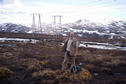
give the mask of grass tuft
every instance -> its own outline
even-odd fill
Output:
[[[3,79],[1,78],[6,78],[10,76],[13,72],[9,69],[6,67],[0,67],[0,78]]]

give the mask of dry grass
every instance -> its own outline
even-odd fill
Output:
[[[105,61],[101,64],[103,65],[112,66],[119,66],[121,64],[125,64],[125,62],[126,64],[125,59],[119,58],[113,58],[109,59],[109,61]]]
[[[57,72],[52,70],[41,70],[43,71],[36,72],[35,71],[32,75],[33,78],[42,79],[50,80],[51,79],[55,79],[57,74]]]
[[[0,67],[0,78],[6,78],[10,76],[13,72],[9,69],[6,67]]]
[[[44,66],[48,64],[48,61],[47,60],[41,61],[38,60],[34,58],[29,58],[27,59],[23,59],[22,61],[22,65],[27,67],[27,70],[30,71],[34,71],[42,69],[43,67]]]
[[[58,79],[61,79],[63,81],[72,81],[70,82],[74,81],[78,81],[89,80],[93,77],[92,76],[89,71],[85,70],[87,69],[82,69],[82,71],[76,74],[75,74],[71,72],[70,71],[70,70],[65,71],[64,73],[58,76]]]
[[[36,78],[42,80],[42,81],[45,80],[47,81],[46,84],[48,81],[49,80],[55,80],[52,82],[57,81],[58,81],[59,83],[66,82],[62,84],[66,84],[70,84],[75,81],[83,81],[92,79],[92,74],[91,76],[90,72],[85,69],[82,69],[82,71],[78,73],[75,74],[75,73],[70,72],[70,70],[66,70],[66,71],[62,73],[61,71],[57,70],[53,71],[55,70],[43,70],[38,72],[34,72],[32,75],[33,78]]]

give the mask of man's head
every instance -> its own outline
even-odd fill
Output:
[[[70,38],[73,38],[74,36],[74,32],[70,32]]]

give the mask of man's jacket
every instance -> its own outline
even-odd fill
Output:
[[[71,39],[73,40],[73,41],[70,46],[70,55],[72,56],[74,54],[75,50],[78,46],[78,42],[76,38]],[[63,50],[62,48],[63,52],[66,52],[67,44],[70,38],[67,38],[64,43]]]

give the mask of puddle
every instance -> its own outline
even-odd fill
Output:
[[[119,50],[126,51],[126,47],[123,47],[115,46],[111,44],[107,43],[103,43],[91,42],[80,42],[80,43],[79,47],[83,47],[92,48],[102,49],[113,50]]]
[[[0,44],[0,47],[15,47],[17,45],[15,44]]]
[[[80,43],[84,44],[97,45],[102,45],[106,46],[104,45],[109,46],[113,46],[113,45],[108,43],[104,43],[92,42],[87,42],[81,41]]]
[[[79,45],[79,47],[83,47],[92,48],[102,49],[113,50],[119,50],[126,51],[126,47],[121,47],[113,45],[114,44],[105,43],[91,42],[87,42],[81,41]],[[39,41],[39,40],[32,39],[28,39],[14,38],[0,38],[0,42],[11,41],[17,41],[27,43],[35,43]],[[63,46],[64,44],[65,43],[61,43],[60,46]],[[6,46],[6,45],[5,44],[5,46]]]
[[[113,44],[105,43],[100,43],[94,42],[89,42],[89,45],[88,42],[80,42],[79,47],[93,48],[101,49],[112,50],[119,50],[126,51],[126,47],[122,47],[111,45]],[[64,44],[65,43],[61,43],[60,46],[63,46]],[[91,43],[92,43],[93,43],[92,45]],[[96,43],[95,45],[94,43]]]
[[[15,38],[0,38],[0,42],[11,41],[16,41],[23,42],[27,43],[27,42],[31,43],[35,43],[39,41],[40,40],[31,39],[27,39]]]

